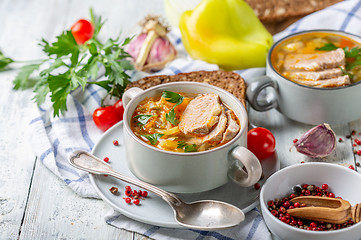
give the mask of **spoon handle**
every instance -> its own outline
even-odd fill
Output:
[[[109,175],[128,183],[132,184],[149,191],[161,197],[168,203],[172,206],[178,206],[182,204],[182,201],[175,195],[148,183],[123,175],[116,171],[111,168],[111,166],[95,156],[85,151],[77,151],[72,153],[69,157],[69,162],[72,166],[84,171],[94,174],[104,174]]]

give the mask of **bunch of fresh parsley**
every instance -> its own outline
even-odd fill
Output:
[[[54,109],[54,116],[58,116],[67,110],[66,99],[70,92],[80,87],[84,90],[87,84],[95,84],[107,90],[109,95],[120,97],[129,82],[130,77],[125,71],[133,69],[133,65],[129,60],[130,55],[122,48],[131,41],[130,37],[124,40],[116,39],[108,39],[104,44],[96,39],[104,23],[100,17],[95,17],[92,10],[90,10],[91,20],[94,27],[94,33],[92,38],[83,45],[77,44],[73,35],[70,30],[65,31],[58,36],[56,42],[50,43],[42,38],[40,45],[44,53],[49,57],[45,59],[22,67],[14,81],[14,89],[21,90],[28,88],[32,88],[35,93],[34,99],[38,105],[42,104],[49,93]],[[0,50],[0,70],[4,69],[11,63],[16,62],[15,60],[5,57]],[[104,66],[106,80],[96,81],[99,71],[100,66]],[[41,72],[34,77],[34,73],[39,71]]]

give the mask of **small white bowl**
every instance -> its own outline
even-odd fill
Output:
[[[268,209],[267,202],[276,198],[281,198],[288,195],[292,192],[292,188],[296,185],[305,184],[313,184],[320,186],[325,183],[329,185],[329,190],[333,192],[337,195],[350,202],[352,206],[361,202],[361,175],[355,171],[339,165],[328,163],[304,163],[300,164],[294,165],[285,168],[277,172],[267,179],[260,192],[260,200],[261,210],[266,223],[271,232],[281,239],[290,239],[295,240],[300,239],[335,240],[343,239],[352,240],[361,240],[361,222],[343,229],[331,231],[310,231],[301,229],[288,225],[272,215]]]

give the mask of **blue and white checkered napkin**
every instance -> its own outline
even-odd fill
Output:
[[[73,168],[67,162],[68,154],[76,150],[91,151],[95,144],[103,134],[94,124],[92,118],[92,113],[100,104],[101,98],[105,95],[105,91],[95,86],[88,86],[84,92],[78,91],[73,92],[67,99],[68,110],[63,116],[54,118],[51,104],[49,99],[39,108],[29,126],[31,144],[36,155],[49,169],[61,179],[80,196],[98,198],[97,194],[91,185],[88,174]],[[112,210],[105,218],[107,223],[117,227],[137,232],[156,239],[272,239],[258,210],[255,209],[246,214],[246,220],[239,226],[226,230],[211,232],[163,228],[140,223],[126,217]],[[275,41],[289,34],[304,30],[317,29],[330,29],[341,30],[356,34],[361,36],[361,1],[349,0],[340,3],[305,17],[292,25],[282,32],[274,36]],[[180,38],[179,31],[175,31],[170,34],[170,39],[176,46],[179,53],[177,60],[173,61],[169,66],[157,74],[173,74],[201,70],[217,70],[217,66],[190,59],[184,50]],[[146,75],[139,72],[135,72],[131,74],[134,81]],[[238,71],[244,76],[252,74],[249,70]]]

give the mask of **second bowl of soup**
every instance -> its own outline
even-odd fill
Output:
[[[361,90],[361,43],[361,37],[340,31],[324,30],[313,30],[293,34],[276,42],[269,52],[266,69],[266,76],[253,80],[247,91],[247,97],[252,107],[259,111],[265,111],[274,108],[293,120],[310,124],[319,124],[325,122],[333,124],[344,124],[361,118],[361,112],[356,110],[358,106],[358,97]],[[267,90],[268,101],[260,101],[258,96],[263,90],[269,87],[274,90]]]
[[[222,89],[208,84],[188,82],[178,82],[174,83],[162,84],[144,91],[138,88],[132,88],[126,91],[123,97],[123,102],[126,106],[124,116],[124,128],[125,148],[128,165],[133,174],[142,180],[160,187],[172,192],[187,193],[206,191],[220,186],[228,182],[229,177],[241,186],[246,187],[251,186],[257,182],[261,176],[262,170],[258,159],[249,151],[245,148],[248,122],[247,113],[241,102],[230,93]],[[244,165],[246,172],[242,169]]]

